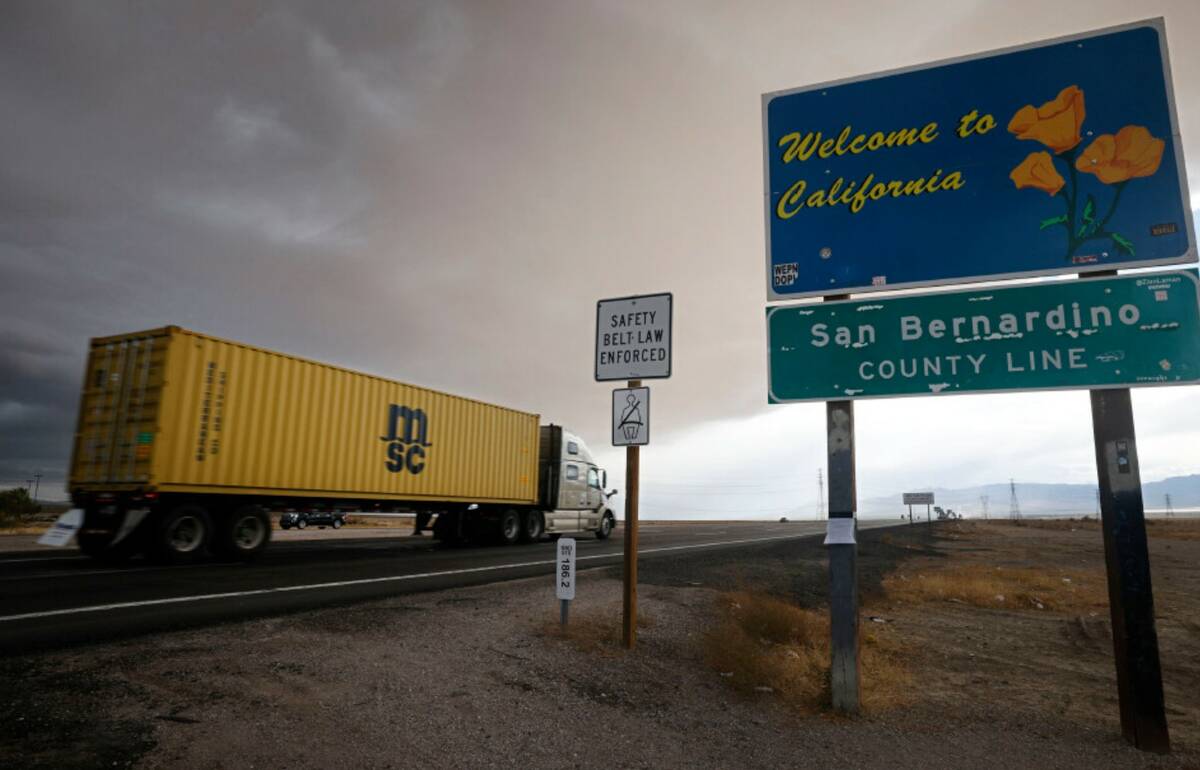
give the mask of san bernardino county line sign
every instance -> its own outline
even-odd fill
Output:
[[[992,279],[1186,263],[1195,260],[1195,240],[1161,18],[1060,39],[870,76],[763,95],[767,301]]]
[[[955,291],[771,307],[766,308],[769,355],[769,400],[773,403],[1016,390],[1085,389],[1200,383],[1200,282],[1195,271],[1189,270],[995,287],[985,290]]]

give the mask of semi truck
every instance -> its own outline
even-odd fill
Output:
[[[208,556],[249,561],[269,545],[272,512],[411,513],[432,525],[433,536],[442,542],[487,541],[509,544],[534,542],[546,536],[588,533],[605,540],[616,526],[605,474],[579,436],[557,425],[541,425],[539,416],[169,326],[157,329],[91,339],[66,490],[83,518],[76,537],[83,554],[113,562],[142,554],[166,563],[184,563]]]

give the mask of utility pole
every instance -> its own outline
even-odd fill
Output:
[[[40,488],[40,479],[43,475],[40,471],[33,474],[34,478],[34,487],[33,494],[32,498],[34,503],[36,503]],[[1169,495],[1168,498],[1169,501]]]
[[[818,503],[817,520],[822,520],[826,518],[825,509],[824,482],[822,473],[822,469],[818,468]]]
[[[1165,494],[1165,516],[1168,518],[1173,518],[1174,514],[1171,496],[1170,494]]]
[[[982,518],[987,521],[989,517],[989,495],[982,495],[980,498],[982,514]]]
[[[1010,477],[1010,520],[1015,521],[1020,521],[1022,518],[1014,480]]]

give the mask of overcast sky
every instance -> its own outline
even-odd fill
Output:
[[[88,337],[172,324],[530,411],[580,430],[620,484],[624,454],[608,446],[609,388],[591,376],[596,299],[671,290],[676,302],[673,377],[654,384],[653,445],[642,452],[645,514],[772,515],[815,508],[816,476],[825,452],[822,405],[766,406],[763,251],[761,93],[1095,29],[1157,15],[1165,16],[1194,208],[1200,194],[1200,2],[906,2],[498,2],[10,2],[0,8],[0,486],[40,470],[61,490]],[[957,486],[1006,480],[1095,482],[1088,395],[1073,393],[877,400],[857,405],[860,495],[873,496],[916,486]],[[1189,387],[1134,392],[1143,479],[1200,472],[1200,390]]]

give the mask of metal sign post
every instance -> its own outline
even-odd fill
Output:
[[[576,549],[576,541],[572,538],[560,538],[557,543],[556,595],[560,602],[561,626],[565,633],[568,624],[569,604],[575,597]]]
[[[1156,629],[1142,491],[1129,389],[1091,391],[1091,404],[1096,457],[1101,495],[1100,499],[1122,732],[1126,739],[1139,749],[1166,754],[1170,749]]]
[[[859,647],[859,610],[857,572],[857,550],[855,526],[856,496],[853,401],[831,401],[826,404],[827,424],[827,451],[829,474],[829,516],[825,543],[829,550],[831,649],[831,692],[833,709],[845,713],[857,713],[860,704]]]
[[[622,634],[623,644],[626,649],[632,649],[636,646],[637,619],[637,563],[638,541],[638,515],[640,456],[640,445],[631,444],[626,447],[626,480],[623,585],[623,627]],[[641,384],[639,380],[629,380],[628,388],[638,388]]]

